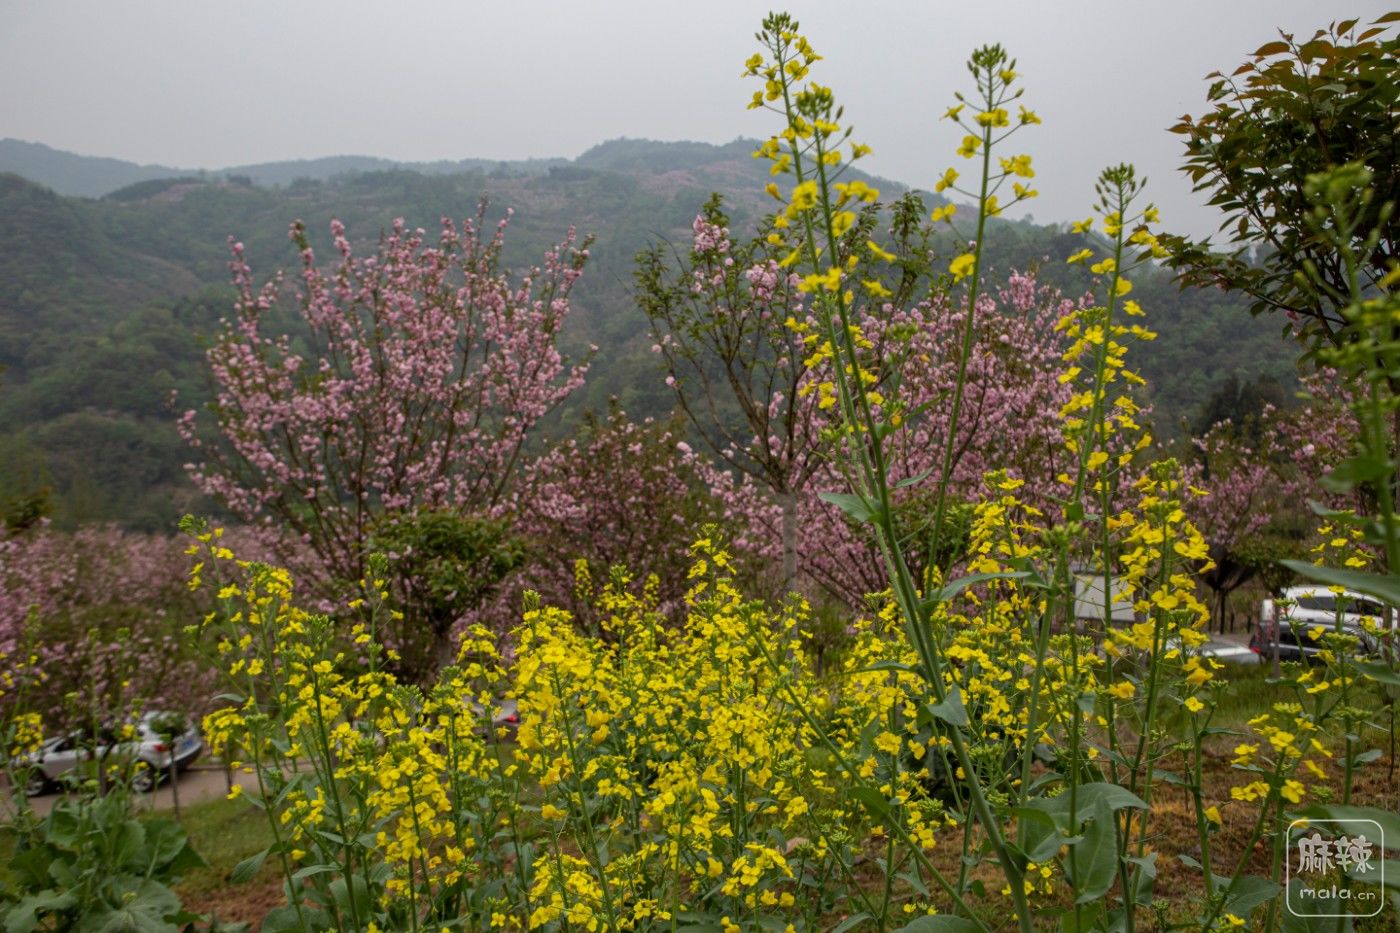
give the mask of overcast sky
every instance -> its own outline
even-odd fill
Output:
[[[772,132],[773,115],[744,109],[753,86],[739,77],[742,61],[757,49],[752,36],[769,4],[716,0],[690,4],[653,0],[475,2],[471,0],[164,2],[153,0],[0,0],[0,134],[76,152],[193,169],[347,153],[407,160],[575,156],[600,141],[622,136],[723,142]],[[834,88],[859,139],[874,147],[869,171],[925,188],[954,160],[957,130],[936,118],[970,78],[962,65],[974,46],[999,41],[1017,58],[1028,89],[1024,101],[1045,120],[1019,136],[1016,147],[1034,155],[1041,196],[1029,209],[1041,222],[1086,216],[1097,171],[1106,164],[1130,160],[1148,175],[1167,228],[1204,234],[1216,225],[1178,173],[1180,142],[1165,130],[1182,114],[1202,112],[1208,71],[1235,67],[1280,27],[1306,35],[1332,18],[1380,16],[1390,4],[1368,0],[1154,0],[951,2],[794,0],[789,6],[823,60],[813,77]]]

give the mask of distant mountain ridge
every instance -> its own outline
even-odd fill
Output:
[[[284,187],[300,181],[327,181],[352,174],[403,171],[432,176],[468,173],[513,177],[541,175],[565,166],[619,172],[681,170],[751,155],[755,141],[740,139],[721,145],[694,141],[611,140],[593,147],[576,158],[534,158],[522,160],[467,158],[458,160],[402,161],[372,156],[342,155],[241,165],[215,169],[197,169],[138,163],[107,157],[79,155],[40,143],[0,138],[0,173],[13,173],[68,197],[102,198],[140,183],[166,179],[245,179],[262,187]]]
[[[78,155],[41,144],[5,138],[0,140],[0,172],[9,172],[50,188],[58,194],[79,197],[100,197],[110,192],[138,182],[189,174],[184,170],[158,165],[143,165],[113,158]]]

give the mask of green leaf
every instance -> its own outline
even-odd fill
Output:
[[[62,849],[73,850],[79,843],[83,834],[78,815],[74,811],[74,806],[69,800],[65,799],[55,804],[43,826],[46,841]]]
[[[1394,851],[1400,851],[1400,815],[1390,811],[1372,807],[1333,805],[1314,805],[1299,812],[1299,816],[1312,820],[1369,821],[1379,826],[1382,838],[1374,841],[1383,848]]]
[[[909,888],[922,897],[927,898],[931,896],[930,890],[920,875],[918,871],[899,872],[895,877],[909,886]]]
[[[1383,458],[1376,456],[1355,456],[1343,461],[1320,479],[1321,484],[1330,491],[1347,492],[1359,486],[1382,479],[1388,473],[1389,467]]]
[[[1026,859],[1031,862],[1044,863],[1054,856],[1061,846],[1072,841],[1062,834],[1054,819],[1043,810],[1031,807],[1019,807],[1012,810],[1018,819],[1018,827],[1022,840],[1021,848]]]
[[[869,523],[875,519],[879,513],[877,508],[862,496],[856,494],[824,492],[819,494],[820,499],[836,506],[842,511],[853,521],[859,524]]]
[[[78,933],[178,933],[180,928],[164,919],[181,911],[181,900],[167,887],[152,879],[120,879],[112,885],[111,897],[119,906],[106,905],[85,915],[73,929]]]
[[[1077,794],[1077,810],[1080,815],[1093,812],[1101,800],[1113,812],[1128,808],[1147,809],[1146,803],[1123,786],[1105,782],[1096,782],[1079,786]],[[1054,797],[1034,800],[1029,805],[1050,814],[1062,829],[1078,828],[1067,826],[1070,807],[1070,793],[1064,792]]]
[[[1375,748],[1359,753],[1352,758],[1352,763],[1353,767],[1370,763],[1380,759],[1383,754],[1382,750],[1378,748]]]
[[[270,853],[270,848],[266,848],[261,851],[239,862],[230,873],[229,880],[235,884],[242,884],[251,880],[261,868]]]
[[[1393,606],[1400,606],[1400,577],[1388,574],[1384,575],[1372,574],[1350,569],[1322,567],[1304,561],[1286,560],[1279,563],[1301,576],[1330,586],[1334,585],[1379,598]]]
[[[1282,891],[1282,887],[1270,879],[1256,876],[1242,876],[1236,881],[1234,890],[1230,894],[1225,903],[1225,911],[1240,917],[1246,917],[1258,906],[1276,897]]]
[[[963,590],[971,586],[995,579],[1021,579],[1031,575],[1026,571],[1006,571],[1002,572],[975,573],[954,580],[943,587],[924,602],[925,607],[931,607],[949,601]]]
[[[1136,865],[1139,869],[1130,877],[1134,892],[1134,903],[1150,903],[1152,891],[1157,875],[1156,861],[1158,853],[1154,852],[1142,857],[1125,857],[1126,862]]]
[[[298,881],[318,875],[339,870],[339,866],[327,863],[322,863],[303,867],[294,873],[291,878],[292,881]]]
[[[44,890],[21,900],[4,915],[4,926],[6,933],[31,933],[43,917],[51,914],[60,913],[74,907],[77,903],[76,896],[70,891]]]
[[[917,667],[888,659],[883,659],[851,673],[865,673],[883,671],[893,671],[918,675],[919,671]]]
[[[150,859],[155,865],[162,865],[175,857],[185,845],[186,835],[183,829],[173,821],[160,819],[146,821],[145,826]]]
[[[12,854],[8,868],[11,881],[17,885],[32,890],[42,890],[48,886],[52,878],[50,866],[56,858],[62,858],[55,848],[47,844],[37,844],[27,848],[22,848]]]
[[[1081,839],[1070,850],[1062,860],[1066,873],[1076,892],[1076,903],[1082,904],[1095,901],[1102,897],[1112,888],[1118,874],[1117,823],[1105,797],[1100,797],[1090,814]]]
[[[882,794],[873,788],[865,787],[855,787],[850,792],[851,796],[864,805],[869,812],[878,819],[885,820],[890,816],[890,808],[887,798]]]
[[[944,700],[936,704],[928,704],[925,708],[928,714],[955,727],[966,727],[970,721],[957,686],[953,686],[945,696]]]
[[[1383,883],[1384,887],[1391,889],[1400,890],[1400,860],[1390,859],[1382,859],[1377,862],[1373,861],[1368,871],[1360,872],[1355,864],[1348,867],[1345,873],[1349,879],[1369,884]]]
[[[1100,901],[1092,905],[1087,909],[1081,907],[1078,912],[1065,910],[1060,917],[1060,927],[1061,933],[1088,933],[1102,929],[1101,925],[1104,918],[1104,903]]]
[[[348,912],[352,910],[352,898],[353,900],[353,911],[363,916],[370,913],[370,896],[369,891],[364,882],[357,878],[348,878],[343,875],[334,879],[330,885],[330,890],[337,906],[343,911]]]
[[[938,465],[934,464],[917,474],[912,476],[907,477],[899,481],[895,484],[895,488],[906,488],[916,485],[929,477],[938,469]]]
[[[115,864],[110,867],[123,866],[145,871],[148,859],[146,842],[147,836],[145,828],[139,821],[129,820],[121,824],[113,838],[112,860]]]
[[[264,933],[297,933],[306,929],[319,929],[318,918],[329,922],[329,916],[321,911],[303,909],[307,922],[304,926],[295,906],[289,904],[274,908],[263,919],[261,929]]]
[[[1353,666],[1368,679],[1375,682],[1391,686],[1400,686],[1400,671],[1383,662],[1377,661],[1354,661]]]
[[[1286,907],[1279,912],[1283,933],[1339,933],[1338,919],[1322,916],[1299,915]],[[1287,898],[1292,904],[1300,903],[1298,892],[1302,884],[1301,879],[1295,877],[1290,881]],[[1339,929],[1349,932],[1352,928],[1350,918],[1345,918],[1344,925]]]

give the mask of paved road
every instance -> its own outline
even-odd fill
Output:
[[[1202,647],[1202,654],[1216,658],[1224,662],[1251,665],[1259,663],[1260,657],[1250,650],[1248,646],[1249,635],[1241,633],[1213,634],[1209,642]]]
[[[215,766],[198,766],[180,775],[178,787],[179,797],[182,806],[224,797],[228,792],[228,779],[221,767]],[[153,793],[143,797],[144,804],[155,810],[167,810],[174,807],[174,792],[169,782],[165,782]],[[39,814],[47,814],[56,802],[62,799],[62,793],[49,793],[30,800],[32,805]],[[244,787],[245,792],[256,792],[256,778],[252,775],[239,772],[234,774],[234,781]]]

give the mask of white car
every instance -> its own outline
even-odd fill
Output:
[[[1320,637],[1323,633],[1335,631],[1340,621],[1341,632],[1356,638],[1359,644],[1357,650],[1360,655],[1374,654],[1378,649],[1376,638],[1361,625],[1364,618],[1378,625],[1384,625],[1386,607],[1374,598],[1350,591],[1335,594],[1322,584],[1293,586],[1283,591],[1278,601],[1265,600],[1261,608],[1261,616],[1250,643],[1250,650],[1265,657],[1270,656],[1273,649],[1271,628],[1273,615],[1277,610],[1278,622],[1278,655],[1280,660],[1299,661],[1313,657],[1326,647]],[[1319,638],[1312,637],[1316,629]]]
[[[38,796],[67,781],[86,776],[93,761],[118,766],[128,777],[132,789],[141,793],[152,791],[165,776],[178,774],[195,761],[205,748],[198,726],[178,714],[150,711],[134,723],[135,735],[130,740],[118,740],[115,727],[103,726],[94,735],[91,730],[77,730],[48,739],[34,752],[27,756],[30,767],[25,788],[26,795]]]

